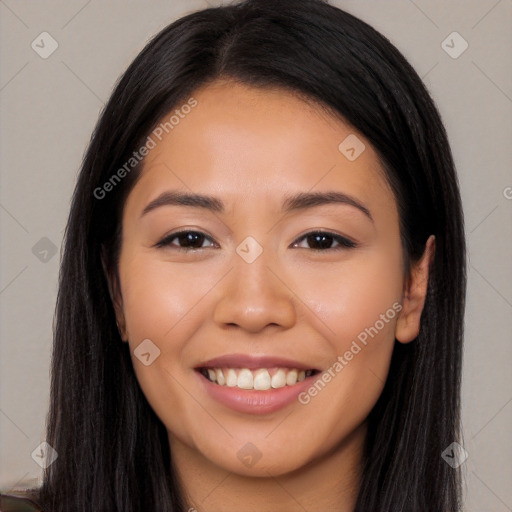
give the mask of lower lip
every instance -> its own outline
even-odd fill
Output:
[[[200,372],[196,372],[198,376],[210,397],[216,400],[222,404],[236,411],[248,414],[262,415],[272,413],[285,407],[295,401],[298,403],[297,396],[308,387],[311,383],[310,379],[318,377],[315,375],[308,377],[292,386],[285,386],[281,388],[261,391],[249,390],[244,390],[237,387],[222,386],[212,382],[205,377]]]

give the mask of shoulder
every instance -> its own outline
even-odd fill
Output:
[[[4,494],[0,492],[0,512],[43,512],[36,502],[33,493],[21,491],[16,491],[11,494]]]

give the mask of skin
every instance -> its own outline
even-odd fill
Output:
[[[405,344],[416,338],[435,244],[430,237],[423,258],[404,276],[397,205],[374,150],[363,136],[318,106],[281,90],[259,89],[228,82],[216,82],[193,93],[199,105],[159,142],[146,158],[142,174],[126,201],[122,222],[123,237],[119,265],[119,283],[110,282],[121,337],[130,344],[135,372],[145,396],[168,430],[172,456],[188,500],[197,511],[282,510],[353,510],[360,478],[362,450],[366,432],[366,418],[384,388],[395,339]],[[310,363],[312,368],[329,369],[364,329],[374,325],[394,303],[403,307],[306,406],[296,401],[277,411],[259,416],[235,412],[205,394],[194,368],[210,358],[233,353],[279,356]],[[372,218],[348,204],[325,204],[283,214],[280,206],[286,194],[309,192],[337,191],[349,195],[368,208]],[[214,195],[226,203],[224,214],[190,206],[165,205],[142,215],[144,208],[165,190],[177,190]],[[155,246],[166,236],[185,228],[208,235],[187,251],[179,251],[179,238],[163,248]],[[331,249],[314,250],[314,241],[302,236],[322,229],[356,242],[355,248],[343,248],[332,238]],[[349,161],[337,148],[349,134],[355,134],[367,147],[355,161]],[[256,239],[264,251],[253,263],[247,263],[235,250],[248,235]],[[144,339],[149,339],[162,351],[152,364],[145,366],[132,353]],[[261,459],[250,468],[241,463],[236,453],[249,442],[261,452]]]

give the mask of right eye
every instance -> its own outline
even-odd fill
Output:
[[[201,247],[205,240],[214,241],[207,235],[199,231],[187,230],[183,230],[165,236],[162,240],[157,243],[155,247],[164,248],[171,248],[180,251],[184,251],[188,252],[201,249],[207,247]],[[177,244],[172,241],[178,240]]]

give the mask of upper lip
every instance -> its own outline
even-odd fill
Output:
[[[197,368],[242,368],[253,369],[279,367],[302,370],[312,370],[317,369],[310,365],[305,364],[282,357],[263,355],[256,356],[244,354],[229,354],[223,356],[217,357],[204,362],[198,365]]]

